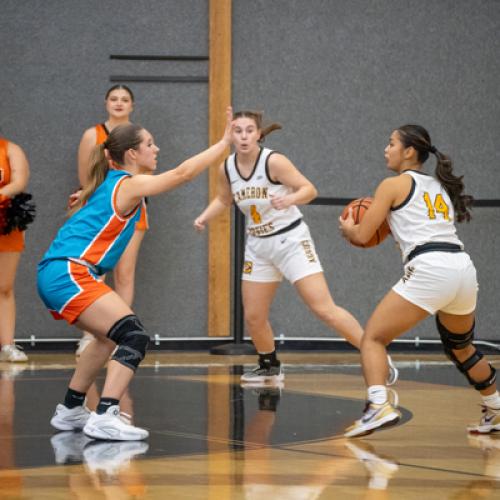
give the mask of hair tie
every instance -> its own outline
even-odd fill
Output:
[[[437,150],[438,149],[434,146],[430,146],[429,150],[432,154],[436,154]]]

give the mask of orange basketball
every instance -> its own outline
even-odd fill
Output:
[[[347,219],[349,208],[352,208],[352,214],[356,225],[360,223],[365,213],[368,209],[372,201],[372,197],[364,197],[352,201],[343,209],[342,218]],[[351,244],[358,247],[367,248],[375,246],[381,243],[390,233],[390,228],[386,221],[384,220],[383,224],[379,227],[372,238],[366,243],[362,245],[350,242]]]

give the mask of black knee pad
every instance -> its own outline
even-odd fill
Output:
[[[486,380],[479,382],[475,381],[469,376],[468,371],[472,368],[483,358],[483,354],[474,346],[475,352],[466,360],[462,362],[455,355],[453,350],[459,350],[464,349],[468,346],[473,344],[475,323],[468,333],[462,334],[458,334],[448,331],[444,325],[439,321],[439,317],[436,315],[436,322],[443,346],[446,355],[465,376],[470,384],[477,390],[482,390],[487,388],[494,384],[496,380],[496,369],[490,365],[490,374]]]
[[[452,349],[456,350],[460,350],[465,348],[473,342],[474,336],[474,331],[475,323],[469,331],[464,334],[457,334],[449,331],[440,321],[438,316],[436,316],[436,323],[438,331],[440,335],[441,339],[445,352]]]
[[[113,356],[112,359],[135,371],[144,357],[150,340],[143,326],[136,315],[129,315],[122,318],[114,324],[106,336],[116,343],[118,347]]]

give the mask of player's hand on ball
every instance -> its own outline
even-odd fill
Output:
[[[339,217],[339,229],[342,235],[345,239],[349,240],[349,232],[351,231],[355,224],[354,218],[352,212],[352,208],[349,208],[347,214],[347,215],[344,219],[342,215],[340,216]]]

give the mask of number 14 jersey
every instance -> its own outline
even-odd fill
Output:
[[[432,176],[420,171],[408,170],[400,175],[410,175],[412,179],[412,188],[406,200],[398,206],[392,208],[387,220],[393,236],[399,245],[402,255],[404,262],[409,254],[416,246],[431,242],[443,242],[457,244],[463,248],[463,244],[456,235],[456,228],[454,222],[454,209],[450,197],[440,182]]]

